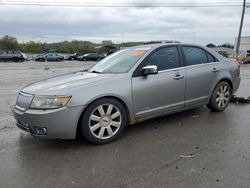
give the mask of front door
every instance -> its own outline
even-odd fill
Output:
[[[156,65],[158,68],[158,74],[150,75],[138,75],[132,78],[132,88],[134,107],[135,112],[137,120],[150,118],[150,117],[159,115],[182,108],[184,107],[185,87],[186,73],[185,68],[181,67],[180,59],[179,54],[177,47],[165,47],[159,49],[151,54],[151,55],[142,62],[143,66],[152,65]]]

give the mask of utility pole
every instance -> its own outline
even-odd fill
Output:
[[[243,23],[245,11],[246,4],[246,0],[243,0],[243,8],[242,12],[240,25],[239,30],[237,41],[236,52],[236,57],[238,61],[239,52],[239,50],[241,39],[241,35]]]
[[[124,45],[124,33],[122,33],[122,48]]]

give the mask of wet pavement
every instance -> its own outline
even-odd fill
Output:
[[[78,70],[90,66],[94,62],[75,62],[51,63],[48,71],[43,70],[42,63],[28,62],[24,63],[0,63],[0,70],[0,184],[0,188],[11,187],[19,187],[23,188],[36,187],[143,187],[188,187],[193,188],[200,187],[204,188],[217,187],[250,187],[250,124],[249,118],[250,104],[231,104],[223,113],[212,113],[205,107],[195,109],[173,115],[155,119],[127,127],[120,139],[107,145],[95,146],[87,143],[83,140],[41,140],[33,137],[15,127],[15,121],[12,115],[10,108],[15,102],[17,92],[28,83],[56,75]],[[242,82],[237,94],[246,97],[250,96],[250,65],[242,65],[241,71],[242,75]]]

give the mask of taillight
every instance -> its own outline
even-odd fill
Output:
[[[237,60],[233,61],[238,65],[239,68],[240,66],[240,62]]]

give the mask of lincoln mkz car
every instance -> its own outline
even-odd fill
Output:
[[[139,46],[121,50],[107,57],[89,69],[55,77],[31,84],[25,87],[19,92],[14,110],[14,115],[17,121],[17,126],[37,137],[49,138],[72,139],[81,134],[88,141],[95,144],[104,144],[112,141],[120,136],[126,125],[133,124],[149,119],[206,105],[211,110],[217,112],[223,111],[228,105],[232,94],[238,89],[240,82],[240,68],[238,64],[232,60],[223,57],[214,51],[202,46],[177,43],[173,44],[156,44]]]

